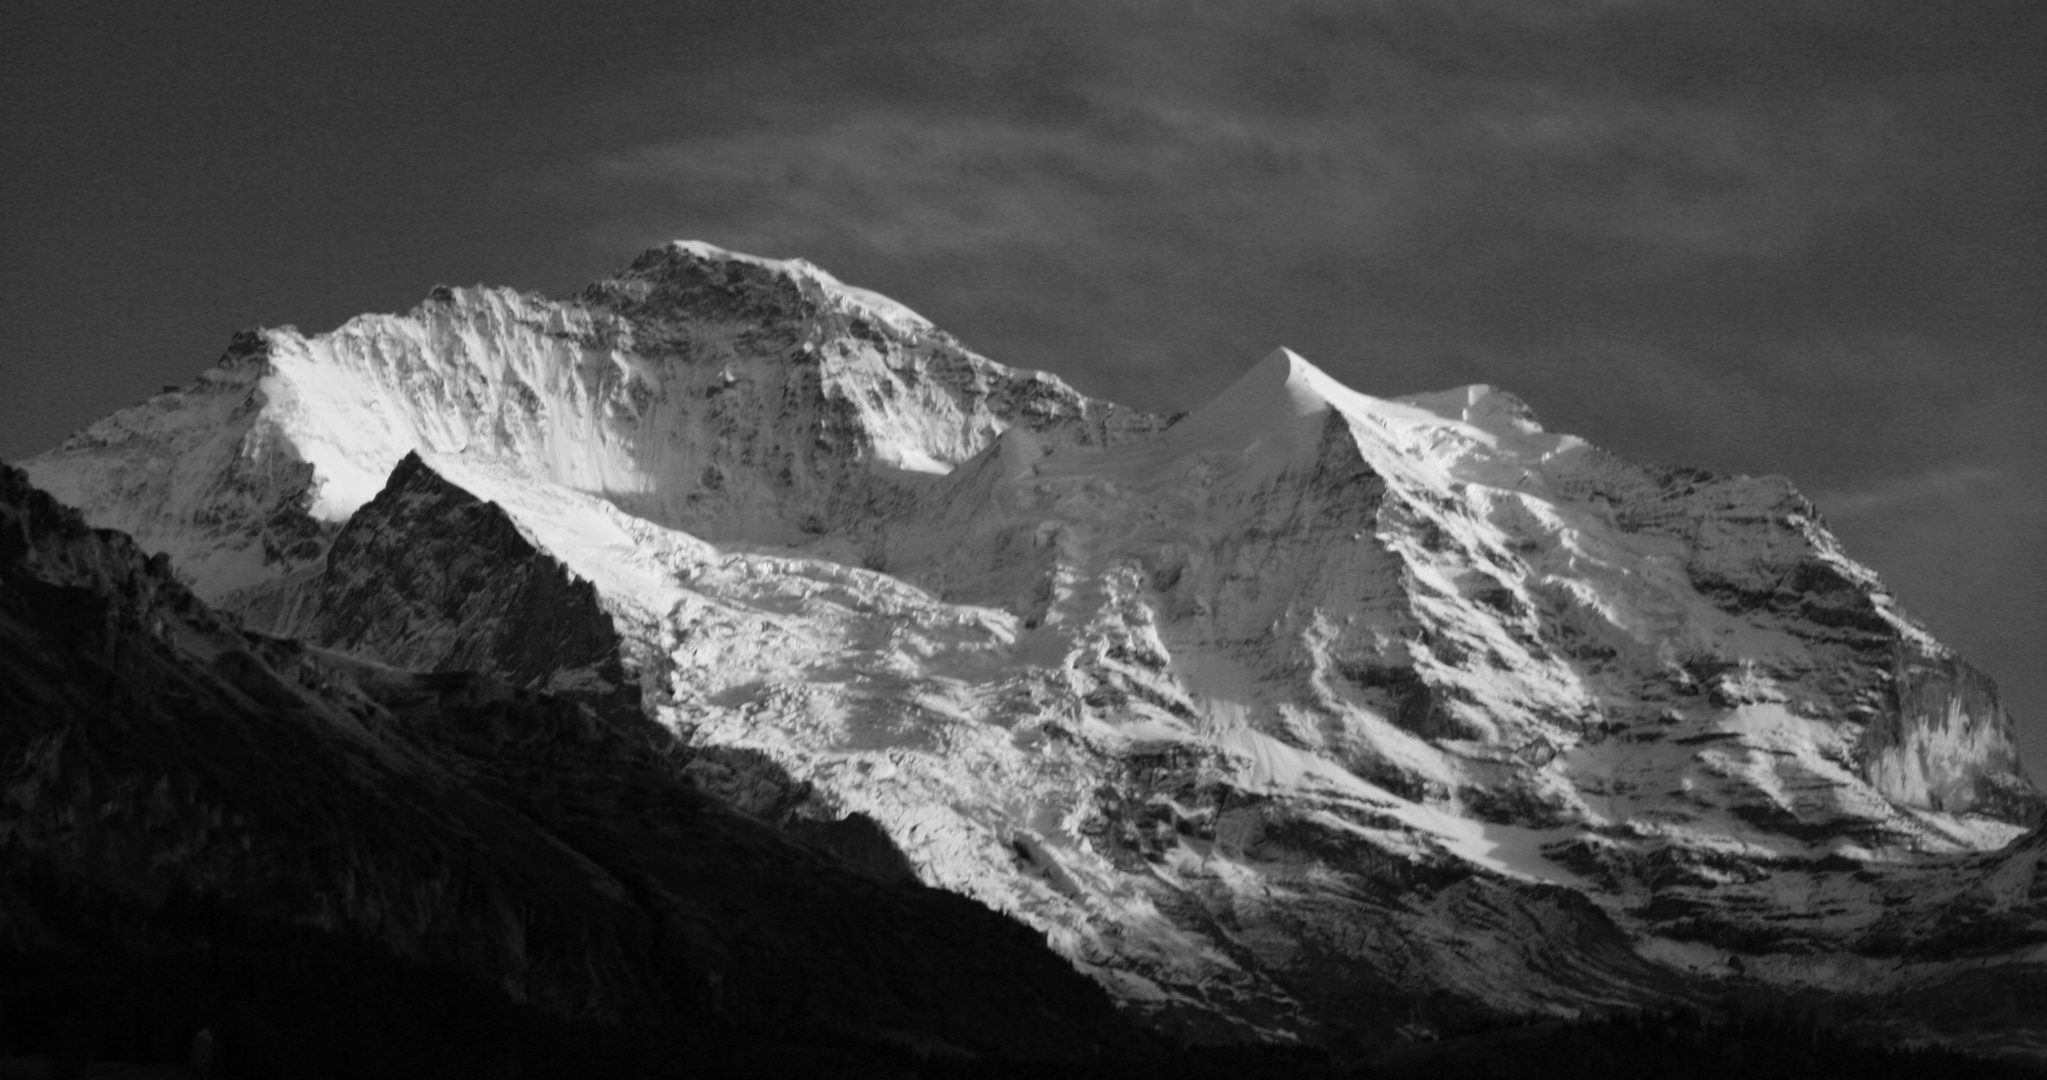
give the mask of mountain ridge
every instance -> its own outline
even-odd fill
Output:
[[[1485,1016],[1611,1009],[1744,987],[1782,994],[1898,992],[1948,979],[1945,960],[1893,972],[1889,941],[1925,883],[2022,835],[2041,815],[1992,684],[1911,622],[1786,481],[1631,465],[1573,436],[1547,433],[1512,395],[1480,386],[1389,400],[1351,392],[1287,349],[1276,350],[1210,405],[1168,424],[975,356],[907,309],[815,270],[684,242],[655,249],[566,304],[501,290],[441,290],[410,317],[367,317],[314,339],[276,331],[248,340],[201,383],[105,421],[29,467],[39,481],[178,560],[216,598],[324,634],[303,582],[330,569],[345,520],[423,470],[497,508],[521,538],[592,589],[650,714],[702,753],[701,782],[795,822],[857,813],[876,822],[925,880],[1021,916],[1140,1017],[1189,1037],[1387,1040]],[[2008,889],[1994,894],[2015,980],[2040,977],[2021,949],[2038,903]],[[439,510],[394,524],[396,549],[459,548],[464,529]],[[478,633],[456,613],[423,634]],[[425,568],[422,595],[454,587]]]

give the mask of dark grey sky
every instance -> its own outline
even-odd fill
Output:
[[[1196,2],[464,3],[14,2],[0,28],[0,457],[19,457],[210,362],[236,327],[289,322],[317,331],[360,311],[409,309],[433,283],[487,281],[564,294],[660,240],[688,236],[770,256],[800,256],[903,301],[1000,361],[1055,370],[1088,391],[1162,411],[1194,407],[1276,344],[1288,344],[1355,388],[1382,396],[1488,380],[1528,398],[1547,423],[1641,460],[1790,475],[1918,616],[2000,680],[2047,775],[2047,114],[2047,6],[2034,1],[1393,0]]]

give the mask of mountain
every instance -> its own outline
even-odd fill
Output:
[[[383,665],[465,667],[627,722],[641,715],[691,748],[683,771],[700,790],[795,837],[826,838],[841,820],[880,825],[842,850],[1023,919],[1149,1027],[1192,1041],[1297,1040],[1347,1053],[1507,1019],[1744,1000],[1832,1001],[1857,1030],[2019,1054],[2047,1053],[2047,1010],[2015,1007],[2047,989],[2047,909],[2037,865],[2043,800],[2023,771],[1994,684],[1915,624],[1787,481],[1633,464],[1541,425],[1511,394],[1482,385],[1389,401],[1354,392],[1282,348],[1203,409],[1171,421],[1085,397],[1055,378],[982,359],[911,311],[813,268],[679,242],[562,302],[500,289],[439,289],[407,316],[367,316],[311,338],[288,328],[241,335],[201,379],[102,420],[24,467],[36,484],[170,560],[197,594],[270,631]]]
[[[549,1074],[618,1075],[578,1044],[637,1030],[667,1051],[712,1056],[739,1047],[741,1064],[796,1069],[899,1049],[1073,1061],[1138,1046],[1099,991],[1051,954],[1029,929],[901,873],[874,873],[708,801],[682,774],[667,735],[633,710],[599,710],[572,694],[535,693],[476,672],[416,673],[252,632],[199,600],[122,534],[92,530],[10,468],[0,467],[0,755],[8,764],[0,823],[0,984],[8,1039],[47,1037],[64,1015],[36,1022],[65,999],[100,1023],[101,1054],[147,1059],[211,1023],[238,1075],[491,1075],[504,1038]],[[463,1051],[459,1065],[401,1058],[406,1041]],[[447,1030],[419,1032],[410,1007],[435,1023],[476,1024],[472,1046]],[[587,589],[559,593],[562,611],[597,611]],[[491,510],[470,500],[463,523],[487,536]],[[871,824],[854,818],[836,831],[886,845]],[[586,644],[571,634],[549,639],[572,653]],[[454,992],[421,972],[460,975]],[[361,999],[378,983],[397,1000]]]

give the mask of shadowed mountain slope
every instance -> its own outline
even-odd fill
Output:
[[[517,1027],[529,1012],[570,1050],[587,1042],[626,1054],[645,1031],[691,1052],[746,1055],[771,1036],[793,1057],[899,1049],[1036,1058],[1083,1056],[1133,1045],[1100,991],[1043,948],[1037,935],[960,897],[859,870],[712,803],[681,779],[670,736],[649,723],[470,672],[418,674],[249,632],[209,608],[122,535],[95,531],[9,468],[0,471],[0,852],[0,947],[7,951],[9,1017],[31,1019],[52,990],[102,1003],[95,1039],[156,1051],[209,1021],[237,1029],[235,1051],[276,1064],[344,1035],[315,1023],[322,977],[363,976],[409,1002],[442,985],[474,1024]],[[179,1000],[126,1001],[149,1019],[122,1027],[119,980],[144,972]],[[364,1035],[396,1017],[358,1000],[342,1028]]]

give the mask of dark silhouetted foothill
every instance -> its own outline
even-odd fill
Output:
[[[1019,923],[905,877],[869,822],[822,825],[818,852],[701,796],[651,724],[476,672],[411,673],[252,633],[202,603],[122,535],[93,530],[10,468],[0,468],[0,760],[8,764],[0,852],[0,1043],[74,1073],[90,1061],[180,1063],[228,1078],[780,1075],[885,1071],[927,1045],[983,1057],[1074,1060],[1141,1047],[1097,988]],[[569,636],[602,658],[604,638]]]

